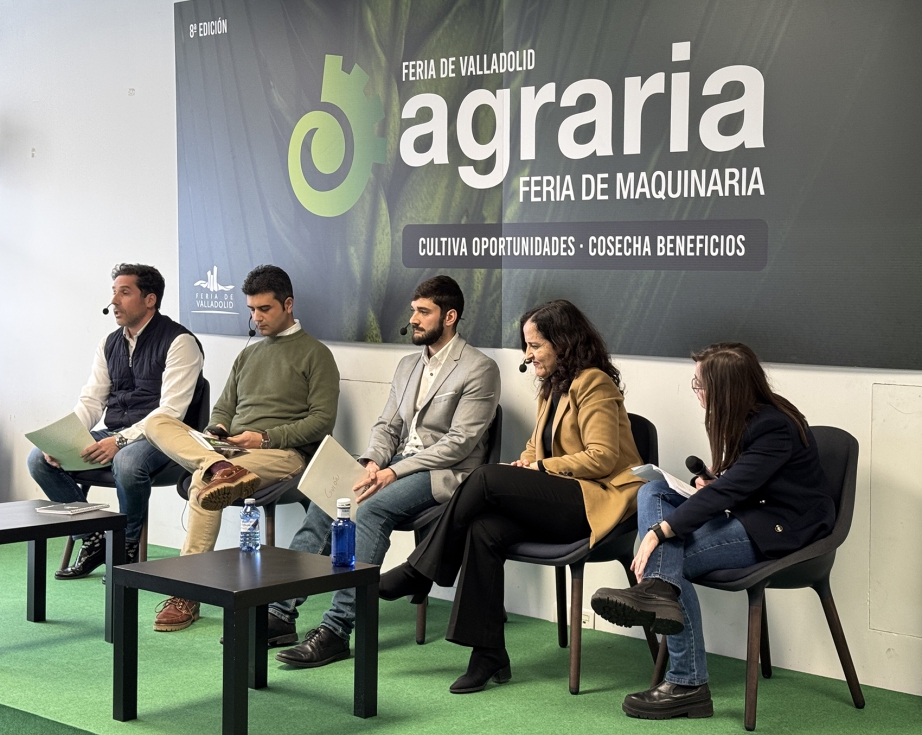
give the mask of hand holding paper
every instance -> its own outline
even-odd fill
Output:
[[[104,462],[95,463],[85,460],[83,454],[98,443],[78,419],[75,413],[71,413],[63,418],[43,428],[25,435],[28,439],[44,453],[47,459],[51,458],[56,461],[50,463],[60,467],[66,471],[79,471],[99,468],[111,464],[111,458]]]

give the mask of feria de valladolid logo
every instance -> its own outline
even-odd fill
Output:
[[[346,152],[346,137],[340,123],[335,116],[323,110],[313,110],[304,115],[295,126],[291,136],[288,155],[288,169],[292,188],[299,201],[309,211],[322,217],[333,217],[343,214],[355,205],[364,190],[372,171],[373,163],[385,163],[385,140],[375,133],[376,124],[384,118],[383,104],[379,96],[366,96],[364,91],[369,78],[368,74],[356,64],[350,73],[343,72],[341,56],[327,55],[324,62],[321,101],[341,110],[351,129],[353,152],[351,166],[341,182],[333,188],[325,190],[314,188],[305,177],[302,165],[302,147],[309,134],[314,132],[310,142],[310,157],[318,173],[328,176],[337,173],[343,165]]]
[[[222,285],[218,279],[218,268],[216,264],[206,274],[206,278],[195,282],[193,285],[201,289],[194,294],[195,308],[192,313],[237,314],[234,304],[233,285]]]

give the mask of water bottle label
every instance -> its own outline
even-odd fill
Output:
[[[254,531],[258,530],[258,518],[249,519],[245,519],[241,518],[241,532],[245,532]]]

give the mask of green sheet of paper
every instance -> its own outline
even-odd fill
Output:
[[[109,465],[87,463],[80,456],[85,449],[96,441],[73,412],[63,418],[41,429],[25,434],[26,438],[46,454],[58,460],[65,471],[76,471],[96,469]]]

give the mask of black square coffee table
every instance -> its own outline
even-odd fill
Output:
[[[113,718],[121,722],[137,718],[138,678],[138,589],[142,589],[218,606],[224,609],[222,734],[239,735],[247,732],[247,686],[256,690],[267,686],[268,606],[271,602],[356,587],[354,715],[365,719],[377,714],[378,581],[379,566],[357,563],[354,569],[333,567],[329,557],[263,545],[259,551],[251,552],[229,549],[121,566],[113,570],[114,606],[114,687]]]
[[[0,503],[0,544],[28,541],[27,588],[27,620],[33,622],[46,621],[46,602],[47,540],[51,538],[105,531],[106,537],[106,569],[110,578],[113,567],[125,561],[125,532],[127,517],[122,514],[102,510],[72,515],[62,515],[38,513],[36,508],[53,504],[48,499],[6,502]],[[105,595],[105,641],[112,642],[112,606],[113,594],[111,587],[106,586]]]

